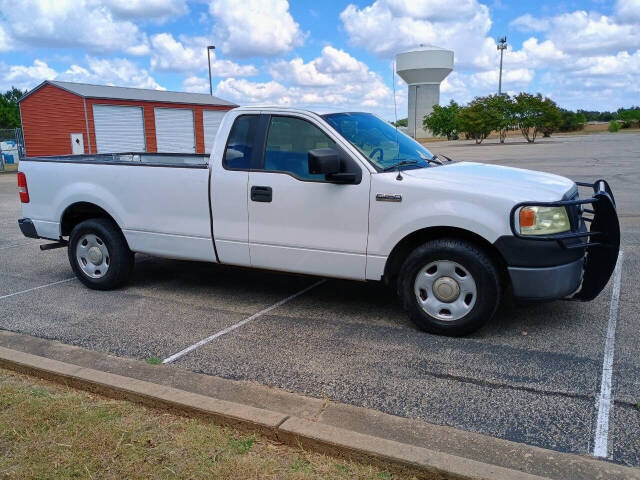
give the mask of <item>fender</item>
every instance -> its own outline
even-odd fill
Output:
[[[78,203],[88,203],[96,205],[109,214],[120,228],[124,228],[123,221],[123,216],[124,206],[116,197],[103,187],[95,184],[82,182],[77,182],[64,187],[55,197],[54,204],[58,206],[53,217],[59,219],[60,224],[65,213],[70,207]]]

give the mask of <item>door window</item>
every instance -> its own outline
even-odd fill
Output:
[[[310,174],[308,168],[308,150],[323,148],[335,148],[336,144],[323,132],[311,123],[301,119],[292,117],[272,116],[270,122],[267,139],[264,161],[264,170],[269,171],[289,173],[295,177],[306,180],[324,180],[324,174]]]
[[[223,161],[223,166],[228,169],[233,169],[248,170],[251,165],[251,160],[253,152],[253,146],[255,134],[257,127],[258,115],[242,115],[237,118],[233,124],[225,150]]]

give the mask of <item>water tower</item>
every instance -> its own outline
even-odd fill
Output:
[[[440,94],[440,84],[453,69],[454,52],[436,47],[421,45],[419,48],[396,55],[396,72],[408,85],[408,134],[415,138],[423,138],[432,136],[430,132],[422,127],[423,118],[427,114],[432,113],[434,105],[439,104]]]

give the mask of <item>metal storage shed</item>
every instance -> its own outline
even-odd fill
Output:
[[[94,85],[59,81],[45,81],[22,97],[19,102],[27,156],[106,153],[137,151],[141,152],[208,153],[223,114],[237,105],[213,96],[204,94]]]

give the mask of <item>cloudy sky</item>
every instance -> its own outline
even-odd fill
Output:
[[[209,89],[205,45],[213,43],[217,48],[212,67],[215,94],[240,104],[261,103],[301,106],[320,111],[351,109],[371,111],[393,118],[392,67],[394,54],[423,43],[449,48],[455,51],[455,70],[443,83],[441,102],[463,101],[497,91],[498,57],[494,39],[506,34],[509,46],[505,56],[503,84],[506,91],[543,92],[565,108],[609,109],[640,104],[640,0],[485,0],[366,0],[353,2],[330,0],[208,0],[0,0],[0,90],[14,85],[22,89],[31,88],[43,80],[50,79],[207,93]],[[406,85],[397,77],[398,116],[406,116]]]

